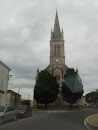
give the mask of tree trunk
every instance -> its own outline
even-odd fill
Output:
[[[73,103],[71,101],[71,110],[73,110]]]
[[[38,108],[38,102],[37,104],[37,110]]]
[[[45,104],[45,110],[47,110],[47,104]]]

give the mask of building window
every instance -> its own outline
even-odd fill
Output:
[[[2,95],[0,95],[0,104],[1,106]]]
[[[60,45],[58,45],[58,56],[60,56]]]
[[[5,74],[5,69],[3,67],[2,72],[2,74]]]
[[[57,54],[56,50],[57,51],[56,45],[55,44],[54,51],[54,56],[58,55]]]
[[[60,76],[58,75],[56,75],[56,80],[59,81],[60,80]]]
[[[54,48],[54,56],[60,56],[60,45],[55,45]]]
[[[3,87],[3,85],[4,79],[1,79],[0,89],[4,88]]]

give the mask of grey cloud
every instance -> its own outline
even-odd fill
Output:
[[[63,1],[65,0],[28,0],[30,1],[24,0],[0,0],[0,60],[1,60],[12,69],[13,77],[9,84],[9,88],[17,89],[19,85],[18,82],[21,82],[21,87],[29,92],[34,86],[34,82],[37,68],[43,69],[47,67],[49,63],[50,43],[49,44],[51,28],[53,28],[54,21],[55,17],[55,12],[57,7],[58,11],[61,29],[63,27],[64,31],[65,43],[65,48],[66,64],[70,67],[78,68],[82,80],[84,85],[85,93],[98,88],[97,80],[98,76],[98,50],[97,52],[98,44],[98,25],[97,27],[98,19],[97,15],[98,9],[98,1],[86,0],[74,0],[76,1],[69,0]],[[25,94],[21,92],[24,98]]]

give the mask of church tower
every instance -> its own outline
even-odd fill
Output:
[[[51,34],[50,49],[50,65],[55,65],[61,67],[59,66],[65,65],[65,61],[64,50],[64,45],[63,32],[63,28],[61,32],[59,22],[57,11],[56,10],[56,14],[54,26],[54,30],[52,31],[51,29]]]
[[[63,28],[61,31],[58,17],[57,9],[56,12],[55,21],[54,23],[54,27],[53,31],[51,28],[51,33],[50,48],[50,63],[48,67],[46,69],[47,71],[55,76],[59,84],[59,91],[57,99],[55,102],[55,105],[59,106],[63,105],[62,95],[61,92],[62,88],[62,84],[63,78],[65,74],[68,67],[65,64],[65,58],[64,43]]]
[[[59,23],[58,14],[56,10],[55,22],[54,23],[54,27],[53,31],[51,28],[51,33],[50,48],[50,63],[48,67],[45,69],[47,70],[56,77],[58,81],[62,80],[63,77],[66,72],[67,66],[65,64],[65,58],[64,43],[63,29],[61,30],[63,31],[61,31]]]
[[[62,83],[64,76],[66,73],[67,68],[68,68],[65,64],[65,59],[64,44],[63,29],[61,30],[63,31],[61,31],[59,23],[58,14],[56,10],[55,22],[54,23],[54,27],[53,31],[51,28],[51,33],[50,48],[50,63],[48,67],[46,68],[45,68],[48,72],[52,74],[56,77],[57,81],[59,84],[59,93],[58,93],[56,101],[53,101],[55,102],[48,105],[52,106],[63,106],[67,103],[63,101],[62,96]],[[34,98],[33,103],[34,104],[32,105],[37,106],[37,103]],[[37,72],[36,81],[37,81],[39,70],[37,70]]]

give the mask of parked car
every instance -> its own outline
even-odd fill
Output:
[[[17,119],[18,111],[16,110],[17,109],[11,106],[0,106],[0,124],[4,124],[2,123],[9,120],[16,120]]]
[[[32,114],[32,108],[30,106],[22,105],[18,107],[18,117],[25,117],[33,115]]]

